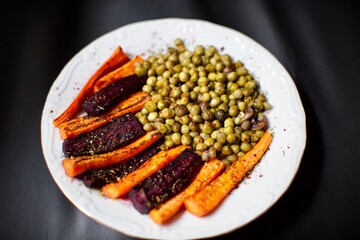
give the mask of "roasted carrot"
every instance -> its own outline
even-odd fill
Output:
[[[225,166],[223,162],[217,159],[214,159],[209,161],[204,164],[195,178],[189,186],[180,193],[171,199],[157,207],[151,210],[149,214],[153,221],[159,224],[164,224],[176,214],[182,207],[185,199],[190,196],[197,192],[208,184],[221,173]]]
[[[181,145],[165,151],[160,152],[148,160],[136,170],[118,181],[117,182],[108,184],[102,187],[102,191],[105,196],[111,198],[118,198],[129,192],[131,188],[132,188],[145,179],[150,176],[158,170],[163,168],[184,151],[188,146]]]
[[[58,127],[62,123],[71,119],[75,116],[81,111],[82,107],[82,103],[90,96],[94,93],[94,88],[95,84],[101,77],[126,63],[130,60],[126,54],[123,51],[121,47],[117,47],[112,54],[89,79],[81,90],[76,97],[64,112],[53,121],[54,126]]]
[[[103,168],[120,162],[125,161],[133,157],[144,150],[161,137],[161,134],[156,131],[152,131],[145,134],[145,135],[126,146],[108,153],[90,156],[85,156],[68,158],[63,160],[62,164],[65,170],[65,172],[68,176],[73,177],[78,175],[86,171],[94,169]]]
[[[59,125],[60,136],[62,140],[69,138],[91,131],[105,125],[114,119],[128,113],[135,113],[141,110],[144,106],[150,99],[150,96],[144,92],[137,92],[129,97],[129,98],[122,101],[118,104],[112,109],[108,112],[101,115],[92,117],[84,116],[72,119]]]
[[[187,210],[191,213],[197,216],[203,216],[209,213],[216,208],[221,201],[227,196],[254,167],[259,161],[267,150],[272,140],[272,136],[270,132],[266,131],[258,143],[252,149],[226,169],[226,171],[219,176],[213,181],[208,185],[193,195],[187,198],[184,203]]]
[[[131,75],[134,74],[134,71],[136,64],[142,62],[143,60],[140,56],[136,56],[128,62],[121,67],[109,73],[101,78],[95,83],[94,88],[94,92],[97,92],[103,88],[108,86],[120,79]]]

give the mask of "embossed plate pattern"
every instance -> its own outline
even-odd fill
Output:
[[[135,23],[122,27],[102,36],[89,44],[71,59],[62,70],[50,89],[43,111],[41,123],[41,138],[44,157],[50,172],[59,187],[70,201],[85,214],[97,221],[120,232],[134,237],[164,239],[178,239],[203,238],[218,235],[232,231],[243,226],[256,218],[267,210],[277,201],[290,185],[298,169],[306,143],[306,131],[304,110],[295,85],[288,73],[273,55],[253,40],[241,33],[231,29],[200,20],[172,19],[161,19]],[[253,75],[260,83],[262,90],[266,95],[273,108],[268,114],[270,125],[274,138],[269,150],[262,160],[247,179],[242,182],[239,188],[232,192],[212,214],[203,218],[199,218],[183,211],[169,224],[162,226],[157,225],[146,215],[142,215],[135,210],[129,201],[124,199],[114,200],[106,199],[97,191],[88,189],[79,181],[66,176],[60,162],[64,157],[61,149],[62,145],[58,131],[52,124],[53,119],[57,117],[71,102],[85,82],[98,67],[112,52],[116,46],[120,45],[130,57],[137,55],[147,56],[154,52],[164,51],[173,41],[177,37],[184,39],[186,46],[191,50],[196,44],[214,45],[224,53],[228,53],[235,59],[241,60]]]

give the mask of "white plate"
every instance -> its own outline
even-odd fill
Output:
[[[136,23],[121,27],[95,40],[83,49],[71,59],[61,72],[50,89],[43,111],[41,123],[41,137],[43,151],[47,165],[56,183],[71,202],[84,213],[93,219],[120,232],[134,237],[164,239],[182,239],[211,237],[232,231],[243,226],[256,218],[267,210],[277,201],[290,185],[298,169],[306,143],[306,131],[304,110],[296,88],[289,74],[273,55],[256,42],[243,34],[234,30],[207,22],[198,20],[172,19],[162,19]],[[157,225],[146,215],[142,215],[135,210],[129,201],[124,199],[114,200],[106,199],[97,191],[88,189],[79,181],[66,176],[62,167],[61,162],[64,157],[58,130],[53,127],[52,122],[71,102],[85,82],[98,67],[112,52],[116,46],[120,45],[130,57],[141,54],[145,56],[151,53],[165,50],[167,46],[171,46],[176,36],[184,39],[187,47],[191,49],[197,44],[214,45],[224,53],[230,54],[234,59],[242,60],[251,73],[260,83],[262,90],[267,96],[273,107],[268,116],[274,139],[267,153],[249,177],[241,183],[240,187],[233,191],[211,215],[201,218],[196,217],[184,211],[168,224],[161,226]]]

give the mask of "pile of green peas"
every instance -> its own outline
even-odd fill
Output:
[[[179,145],[189,145],[206,161],[215,158],[220,159],[228,166],[242,156],[256,144],[263,134],[265,129],[254,129],[252,119],[262,120],[266,117],[263,112],[271,108],[265,96],[259,89],[258,83],[240,61],[234,61],[229,54],[222,54],[213,46],[196,45],[192,51],[186,49],[182,40],[178,38],[174,40],[174,47],[169,47],[165,53],[160,53],[150,56],[143,62],[135,67],[135,73],[140,76],[148,76],[147,80],[142,90],[152,96],[151,100],[135,115],[142,124],[145,131],[151,131],[156,129],[166,137],[162,149],[166,149]]]

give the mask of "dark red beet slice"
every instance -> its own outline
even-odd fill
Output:
[[[204,162],[202,161],[201,157],[191,150],[187,149],[179,156],[168,165],[140,183],[129,191],[129,197],[135,207],[140,213],[147,214],[153,208],[173,197],[180,192],[191,183],[191,182],[200,169]]]
[[[84,111],[90,116],[95,116],[106,111],[118,103],[122,100],[125,99],[134,93],[141,90],[146,81],[146,77],[140,77],[135,74],[130,76],[123,78],[97,92],[84,102],[83,105]]]
[[[66,157],[78,156],[91,155],[103,153],[111,151],[126,145],[137,139],[145,133],[142,124],[135,118],[133,114],[129,113],[118,118],[106,125],[91,132],[71,138],[67,139],[63,142],[63,151]]]

